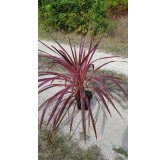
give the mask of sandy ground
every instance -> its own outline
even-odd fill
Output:
[[[78,111],[75,117],[73,125],[73,131],[76,129],[75,133],[74,131],[73,139],[77,141],[79,140],[80,142],[80,147],[87,149],[92,145],[96,144],[101,150],[101,152],[107,160],[114,160],[116,156],[115,152],[111,149],[114,147],[122,147],[127,149],[128,147],[128,109],[124,109],[124,107],[119,105],[117,102],[115,102],[116,106],[124,118],[124,120],[120,117],[116,111],[111,106],[110,108],[112,115],[112,119],[109,114],[105,114],[107,115],[106,117],[102,110],[100,110],[96,126],[97,128],[98,139],[96,140],[93,130],[91,127],[88,133],[88,137],[87,144],[85,145],[83,140],[80,140],[80,133],[82,132],[82,128],[81,117],[80,112]],[[123,63],[117,62],[105,66],[103,69],[113,70],[123,74],[128,75],[128,67],[127,63]],[[48,90],[50,91],[43,92],[45,93],[39,95],[39,105],[51,95],[56,91],[53,89]],[[62,129],[64,133],[68,134],[69,130],[68,117],[66,117],[66,121],[64,121],[64,124]],[[98,107],[96,102],[94,98],[91,101],[91,105],[93,109],[94,116],[96,112]],[[104,53],[97,52],[94,58],[99,58],[104,56],[108,56],[108,54]],[[48,51],[48,49],[39,43],[39,49],[43,50],[44,51]],[[54,44],[56,47],[55,43],[51,42],[44,41],[44,43],[50,45]],[[68,52],[70,48],[68,45],[63,45],[63,46]],[[123,60],[127,61],[127,59],[115,58],[118,60]],[[49,112],[48,112],[46,118],[45,116],[45,120],[48,118]],[[123,102],[124,105],[127,105],[127,102]],[[100,63],[106,62],[105,60]],[[54,55],[56,53],[50,53]],[[96,66],[100,64],[96,63]],[[59,88],[57,88],[57,92]],[[39,116],[40,118],[40,114],[39,112]]]

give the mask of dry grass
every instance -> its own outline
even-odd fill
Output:
[[[101,37],[103,37],[98,49],[107,53],[111,53],[110,52],[115,55],[119,55],[123,57],[128,57],[128,17],[124,17],[117,20],[116,21],[116,26],[110,33],[106,33],[101,35],[96,36],[95,39],[94,43]],[[59,42],[68,44],[68,38],[69,36],[72,42],[73,43],[74,43],[78,46],[80,42],[81,36],[80,34],[74,33],[67,34],[62,32],[54,31],[51,30],[45,31],[43,24],[39,22],[39,34],[38,32],[39,39],[52,40],[53,40],[52,37],[53,37]],[[89,42],[90,38],[86,41]]]
[[[128,41],[128,17],[122,17],[116,20],[116,26],[112,33],[112,36],[117,38],[117,41],[124,43],[127,43]]]

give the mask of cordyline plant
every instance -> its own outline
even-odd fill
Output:
[[[110,115],[111,115],[109,107],[113,107],[117,111],[122,118],[123,118],[115,106],[113,101],[114,97],[104,84],[100,80],[104,78],[109,80],[117,86],[124,94],[127,99],[127,95],[117,80],[118,78],[114,77],[110,75],[96,75],[97,71],[107,64],[115,62],[115,61],[111,59],[118,56],[112,56],[104,57],[93,60],[92,59],[99,44],[101,39],[93,47],[93,41],[94,37],[92,34],[88,50],[85,50],[85,46],[87,35],[82,37],[79,49],[79,52],[76,51],[76,47],[71,45],[70,38],[69,40],[71,55],[55,40],[59,47],[59,49],[53,46],[49,46],[39,40],[40,44],[41,43],[51,51],[55,52],[55,55],[51,55],[45,51],[39,50],[39,57],[43,57],[51,60],[52,65],[51,68],[54,64],[58,64],[63,67],[67,71],[64,73],[59,73],[56,71],[49,71],[51,70],[43,71],[39,71],[39,94],[51,88],[55,88],[55,94],[47,99],[46,101],[39,106],[39,110],[43,109],[40,122],[40,126],[41,128],[44,118],[45,114],[50,106],[53,105],[50,116],[48,118],[46,126],[51,123],[53,131],[57,130],[69,109],[71,108],[72,110],[70,122],[70,133],[71,131],[76,109],[80,110],[82,118],[82,124],[84,136],[85,144],[86,142],[86,117],[85,115],[88,111],[88,117],[87,115],[88,123],[89,127],[91,121],[93,128],[97,140],[97,136],[94,115],[93,115],[90,102],[93,96],[96,98],[99,106],[101,101]],[[102,59],[109,59],[111,60],[99,66],[95,67],[94,62],[101,60]],[[56,91],[56,87],[61,87],[61,91]],[[59,83],[59,80],[63,81],[65,83]],[[111,105],[107,105],[108,101]]]

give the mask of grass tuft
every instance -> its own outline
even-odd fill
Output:
[[[125,156],[127,159],[128,155],[128,151],[121,147],[115,148],[114,146],[113,151],[114,151],[119,154]]]

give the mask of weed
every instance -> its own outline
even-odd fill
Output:
[[[115,148],[114,146],[113,150],[117,153],[121,155],[124,155],[127,159],[128,155],[128,151],[121,147]]]

